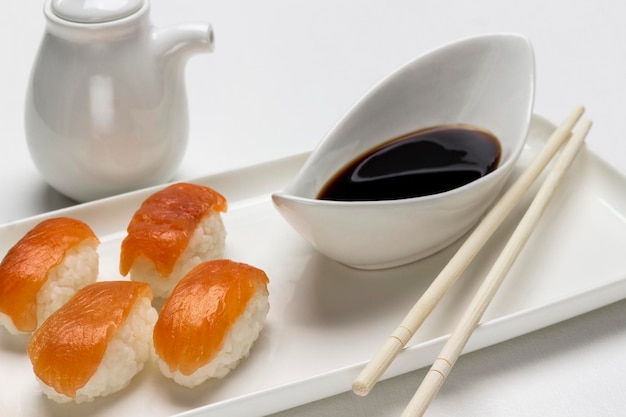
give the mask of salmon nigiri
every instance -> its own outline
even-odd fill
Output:
[[[177,285],[163,307],[154,328],[153,339],[155,357],[161,371],[164,375],[187,387],[195,387],[210,378],[222,378],[239,364],[241,359],[246,357],[261,331],[269,308],[267,284],[269,280],[265,272],[252,266],[228,260],[215,260],[202,263],[190,271]]]
[[[146,199],[131,219],[127,229],[127,235],[121,244],[120,272],[124,277],[130,272],[131,280],[147,282],[151,285],[155,297],[166,298],[178,281],[192,268],[201,262],[221,257],[224,250],[226,234],[221,214],[227,210],[227,200],[220,194],[211,188],[195,184],[185,183],[176,183],[156,192]]]
[[[59,217],[42,221],[25,234],[7,253],[0,264],[0,323],[12,333],[32,332],[54,311],[62,305],[79,289],[97,279],[99,258],[96,250],[99,245],[99,240],[89,226],[80,220],[64,217]]]
[[[99,396],[104,396],[123,389],[151,357],[152,331],[158,314],[151,304],[152,294],[149,284],[129,281],[104,281],[90,284],[77,292],[68,302],[54,313],[34,332],[27,349],[34,371],[46,396],[58,402],[88,402]]]

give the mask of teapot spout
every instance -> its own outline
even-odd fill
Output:
[[[168,27],[158,28],[153,29],[152,34],[156,55],[167,59],[171,57],[182,61],[194,54],[199,53],[208,53],[214,51],[214,33],[211,25],[207,23],[188,23],[186,24],[180,24]]]

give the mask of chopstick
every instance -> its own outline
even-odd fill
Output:
[[[352,389],[358,395],[364,396],[368,394],[386,370],[441,299],[454,283],[520,200],[563,144],[571,135],[571,131],[584,112],[584,107],[578,106],[568,115],[550,137],[542,149],[530,164],[501,198],[484,217],[423,294],[392,334],[387,338],[382,346],[376,353],[353,382]]]
[[[481,318],[538,222],[564,175],[579,151],[591,126],[591,121],[585,119],[562,151],[530,205],[491,269],[439,355],[426,375],[423,381],[402,415],[404,417],[417,417],[422,416],[438,392],[472,334],[478,325]]]

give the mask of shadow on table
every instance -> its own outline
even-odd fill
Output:
[[[78,204],[80,203],[62,194],[44,182],[42,181],[37,191],[32,194],[33,201],[32,206],[37,207],[42,213],[67,208]]]

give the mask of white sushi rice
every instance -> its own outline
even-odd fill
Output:
[[[80,289],[97,280],[99,269],[99,256],[97,252],[97,243],[91,240],[88,240],[69,250],[64,259],[59,265],[49,271],[48,278],[46,282],[37,294],[37,306],[38,326],[42,324],[50,315],[63,305]]]
[[[201,384],[210,378],[223,378],[239,364],[241,360],[247,357],[253,344],[258,338],[263,328],[269,308],[268,292],[264,289],[258,291],[250,300],[241,316],[237,319],[224,339],[223,346],[216,357],[190,375],[184,375],[178,370],[171,372],[168,365],[152,350],[161,372],[167,377],[172,379],[179,384],[191,388]]]
[[[0,312],[0,326],[1,326],[8,330],[8,332],[14,335],[21,334],[26,333],[24,332],[18,331],[14,324],[12,320],[9,316],[4,313]]]
[[[143,369],[144,365],[151,357],[153,327],[158,317],[158,313],[148,298],[142,297],[135,303],[123,325],[119,327],[113,336],[106,350],[102,361],[94,374],[85,386],[77,390],[75,399],[59,393],[51,387],[39,380],[44,393],[51,399],[57,402],[62,403],[73,401],[80,403],[93,401],[96,397],[105,396],[121,390],[127,386],[133,377]]]
[[[87,285],[96,281],[99,269],[99,256],[97,252],[98,243],[89,238],[68,251],[62,262],[50,270],[46,281],[37,294],[37,326],[41,325],[50,315],[64,304],[80,289]],[[27,333],[18,330],[9,316],[0,312],[0,322],[11,334],[20,334]]]
[[[190,239],[187,247],[180,256],[176,263],[172,272],[168,277],[162,277],[157,271],[153,262],[142,256],[135,260],[130,271],[130,280],[145,282],[150,285],[155,297],[166,298],[172,291],[175,286],[192,268],[205,261],[221,258],[225,249],[226,232],[220,212],[212,212],[201,220]]]

